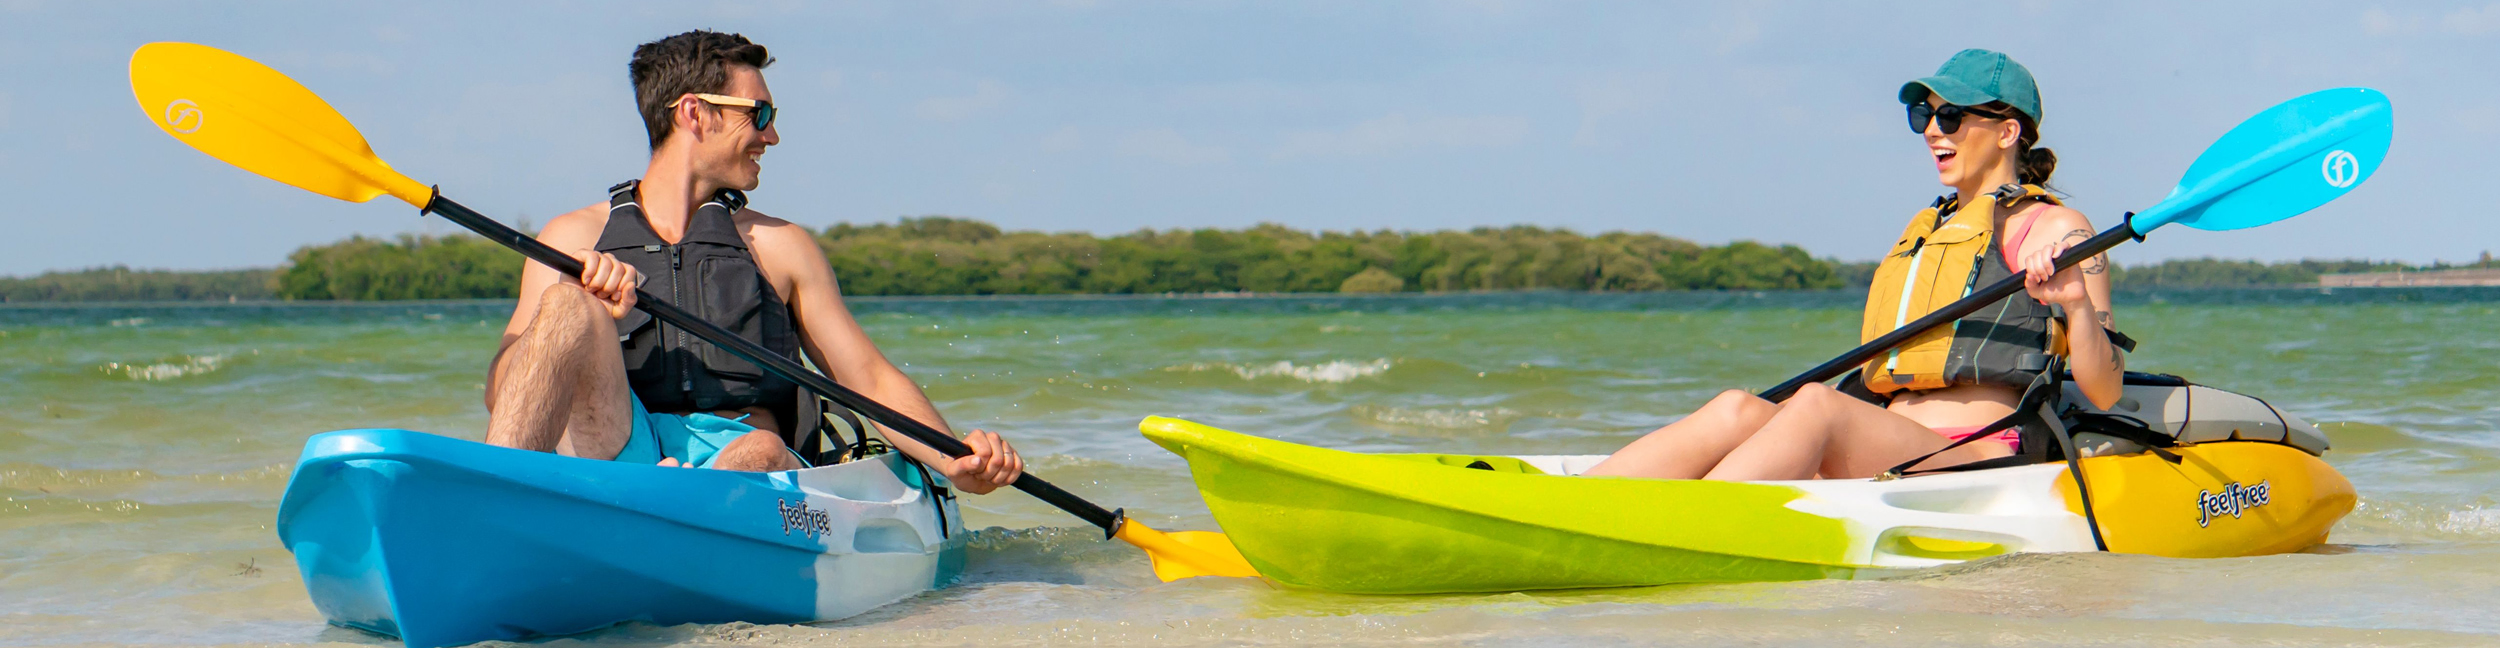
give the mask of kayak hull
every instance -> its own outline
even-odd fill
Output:
[[[401,430],[350,430],[313,436],[287,487],[277,520],[281,542],[294,554],[312,601],[332,623],[397,636],[411,646],[441,646],[581,632],[631,620],[661,624],[730,622],[798,623],[845,618],[945,584],[962,572],[965,536],[951,500],[932,496],[919,473],[892,454],[847,464],[779,473],[745,473],[620,464],[511,449]]]
[[[1575,476],[1601,458],[1352,453],[1281,442],[1157,416],[1140,425],[1147,437],[1183,457],[1219,525],[1263,576],[1286,585],[1352,593],[1482,592],[1849,577],[1864,569],[1925,567],[2014,552],[2096,549],[2063,463],[1877,481],[1716,482]],[[2253,555],[2299,550],[2322,542],[2329,527],[2354,505],[2350,484],[2313,456],[2279,443],[2227,442],[2179,448],[2179,466],[2148,454],[2090,458],[2083,463],[2102,528],[2113,550],[2183,557]],[[2213,500],[2238,497],[2238,516],[2201,514]],[[2267,496],[2261,505],[2248,493],[2262,484]]]

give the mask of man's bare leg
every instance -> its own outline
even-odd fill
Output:
[[[741,436],[723,448],[716,454],[711,467],[723,470],[766,472],[798,469],[804,467],[787,449],[786,445],[778,434],[772,431],[760,429]]]
[[[486,440],[489,444],[603,460],[614,458],[631,435],[631,401],[614,321],[599,301],[577,285],[559,283],[545,290],[527,330],[504,351],[489,387],[490,420]]]

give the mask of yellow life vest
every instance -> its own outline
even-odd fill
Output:
[[[1931,390],[1959,384],[1998,384],[2024,388],[2049,367],[2051,355],[2064,355],[2063,327],[2050,308],[2021,292],[1946,325],[1933,328],[1863,366],[1864,386],[1879,395],[1902,390]],[[1872,281],[1862,323],[1862,344],[2015,273],[2007,267],[1997,236],[1990,202],[1961,205],[1955,196],[1947,196],[1916,214],[1879,266]],[[2031,199],[2063,204],[2038,185],[2009,186],[1990,195],[2006,207]]]

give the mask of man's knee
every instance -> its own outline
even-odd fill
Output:
[[[801,467],[778,434],[770,431],[756,430],[743,435],[723,447],[713,465],[719,469],[757,472],[787,470]]]
[[[605,305],[579,286],[559,283],[542,292],[536,311],[524,335],[545,344],[564,341],[614,340],[614,325],[608,316]]]
[[[597,299],[580,286],[567,283],[558,283],[548,287],[540,294],[533,322],[564,321],[573,322],[586,321],[593,312],[604,315],[604,310]]]

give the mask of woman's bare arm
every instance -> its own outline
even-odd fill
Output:
[[[2036,300],[2061,306],[2066,312],[2068,364],[2078,387],[2095,405],[2104,408],[2114,405],[2123,392],[2124,356],[2110,341],[2106,330],[2113,325],[2108,278],[2109,261],[2104,253],[2061,271],[2053,270],[2056,257],[2095,234],[2088,219],[2075,210],[2051,205],[2035,217],[2042,220],[2032,226],[2034,231],[2066,233],[2055,237],[2037,237],[2024,242],[2023,263],[2027,275],[2026,286]]]

